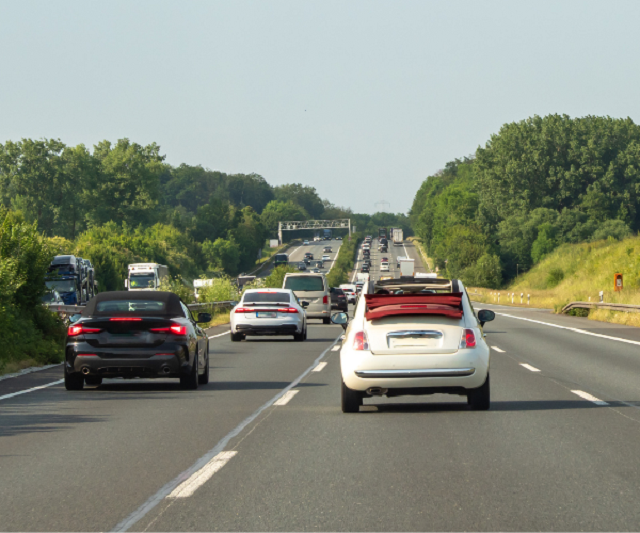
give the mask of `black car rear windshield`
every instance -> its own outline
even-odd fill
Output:
[[[252,292],[250,293],[245,293],[243,303],[247,304],[262,303],[279,303],[290,304],[290,297],[289,293],[275,292]]]
[[[284,288],[293,290],[294,291],[324,291],[324,284],[321,276],[291,276],[286,278]]]
[[[152,300],[130,299],[132,300],[120,299],[118,300],[109,300],[101,301],[96,304],[96,312],[101,314],[116,313],[125,313],[129,312],[136,313],[143,313],[147,312],[160,314],[166,312],[166,305],[164,301]]]

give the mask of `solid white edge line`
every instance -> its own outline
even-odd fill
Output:
[[[500,353],[505,353],[505,351],[496,346],[491,346],[492,349]]]
[[[597,405],[605,406],[609,405],[608,403],[601,400],[595,397],[590,394],[580,390],[572,390],[571,392],[584,399],[592,402]]]
[[[237,436],[246,426],[252,422],[265,410],[272,406],[274,402],[296,386],[316,367],[321,360],[340,339],[336,338],[331,346],[326,348],[302,374],[272,398],[255,411],[218,442],[215,446],[196,461],[193,465],[163,486],[137,509],[114,527],[113,531],[121,532],[129,529],[155,507],[180,484],[203,467],[214,457],[224,449],[231,439]]]
[[[601,334],[593,333],[585,330],[563,326],[551,323],[544,322],[536,320],[516,316],[504,313],[496,313],[496,314],[507,317],[531,322],[567,330],[586,335],[607,339],[640,346],[640,342]]]
[[[24,390],[0,396],[0,400],[3,400],[15,397],[19,395],[54,386],[59,384],[64,383],[64,379],[55,381],[39,386]]]
[[[320,362],[313,370],[313,372],[318,372],[322,371],[327,364],[327,362]]]
[[[186,480],[172,491],[166,498],[186,498],[192,496],[198,488],[203,485],[233,457],[237,454],[237,451],[221,452],[215,456],[201,469],[193,474],[190,478]]]
[[[540,372],[540,370],[530,365],[524,363],[520,363],[520,367],[521,366],[531,371],[532,372]]]
[[[58,366],[62,365],[63,363],[54,364],[46,365],[39,367],[30,367],[19,371],[15,373],[7,374],[0,376],[0,381],[7,379],[18,377],[31,373],[44,370]]]
[[[288,391],[272,405],[277,406],[283,406],[289,403],[289,401],[300,391],[298,390],[294,389]]]
[[[228,334],[232,331],[230,330],[229,330],[222,333],[216,335],[210,336],[207,338],[211,339],[223,336],[224,335]]]

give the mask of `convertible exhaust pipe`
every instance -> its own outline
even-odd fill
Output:
[[[169,374],[171,373],[171,369],[167,366],[166,366],[162,368],[162,373],[165,374]]]
[[[90,374],[90,370],[88,366],[87,368],[86,366],[81,369],[82,374],[86,375]]]
[[[388,389],[387,388],[375,387],[371,387],[366,390],[367,395],[368,394],[374,396],[381,396],[387,393]]]

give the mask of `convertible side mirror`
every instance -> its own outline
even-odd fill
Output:
[[[485,309],[481,309],[483,310],[478,311],[478,322],[479,320],[481,327],[482,325],[483,327],[486,322],[493,321],[495,318],[495,312],[491,310]]]
[[[303,307],[305,309],[309,306],[309,302],[307,301],[301,301],[300,303],[301,307]]]
[[[347,313],[341,312],[340,313],[336,313],[331,316],[331,322],[335,324],[340,324],[346,331],[348,325],[349,317]]]
[[[213,316],[209,313],[200,312],[202,313],[198,313],[198,317],[196,323],[206,323],[211,322]]]

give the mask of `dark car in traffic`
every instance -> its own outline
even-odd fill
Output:
[[[331,309],[341,311],[348,312],[348,304],[347,297],[343,290],[339,288],[330,288],[331,302]]]
[[[211,314],[200,313],[197,321],[187,307],[176,294],[170,292],[150,291],[112,291],[98,294],[88,302],[79,319],[68,327],[65,351],[64,378],[66,390],[81,390],[84,385],[101,385],[103,378],[179,378],[181,387],[185,389],[194,389],[209,382],[209,355],[207,334],[196,324],[211,321]]]

